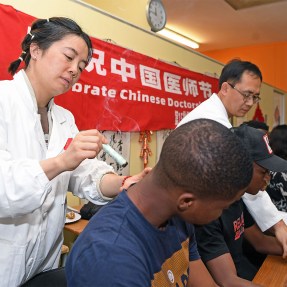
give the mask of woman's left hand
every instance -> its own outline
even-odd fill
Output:
[[[143,171],[135,175],[129,177],[125,180],[123,185],[121,186],[120,191],[126,189],[133,184],[138,182],[144,178],[151,170],[152,168],[150,167],[146,167]]]

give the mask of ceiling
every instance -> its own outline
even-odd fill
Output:
[[[199,52],[203,52],[235,47],[287,41],[287,0],[162,0],[167,12],[167,22],[166,27],[171,29],[192,39],[200,44]]]

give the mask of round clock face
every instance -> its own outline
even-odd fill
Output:
[[[163,4],[160,0],[150,0],[147,5],[147,11],[146,13],[147,19],[152,31],[155,32],[162,30],[165,26],[166,22],[166,13]]]

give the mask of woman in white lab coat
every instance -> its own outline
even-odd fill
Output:
[[[78,131],[72,114],[54,103],[54,97],[67,91],[76,83],[92,55],[92,46],[89,38],[74,21],[61,17],[36,20],[22,42],[22,55],[10,65],[9,70],[14,77],[13,81],[0,81],[0,242],[0,270],[1,286],[18,286],[36,274],[58,266],[62,242],[62,231],[65,223],[66,195],[67,189],[82,198],[86,198],[95,203],[104,204],[113,198],[120,190],[124,177],[117,175],[111,166],[95,158],[107,140],[96,130]],[[124,183],[128,184],[140,180],[148,171],[146,170],[138,175],[129,178]],[[17,72],[19,65],[24,60],[25,68]],[[66,144],[69,138],[74,138],[70,144]]]

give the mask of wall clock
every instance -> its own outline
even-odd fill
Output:
[[[146,14],[147,20],[150,26],[152,31],[155,32],[162,30],[165,27],[166,23],[166,12],[163,3],[162,4],[161,0],[149,0],[146,7]]]

